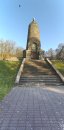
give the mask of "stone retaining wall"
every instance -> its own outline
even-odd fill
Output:
[[[18,84],[20,79],[20,77],[22,74],[24,66],[25,60],[25,58],[24,58],[21,65],[16,77],[15,83]]]
[[[58,76],[59,76],[63,83],[64,83],[64,77],[56,68],[48,58],[46,58],[46,60],[54,70]]]

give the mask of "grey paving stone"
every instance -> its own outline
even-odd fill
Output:
[[[42,130],[52,130],[52,128],[50,127],[43,127]],[[55,130],[56,130],[56,129],[55,128]]]
[[[60,93],[53,91],[48,90],[48,88],[44,87],[38,87],[32,86],[34,87],[15,87],[4,99],[0,104],[0,130],[63,130],[64,128],[64,93]]]
[[[1,127],[0,130],[5,130],[7,128],[5,127]]]
[[[16,127],[12,126],[10,128],[9,126],[7,130],[16,130]]]
[[[25,127],[19,127],[15,130],[26,130]]]
[[[34,130],[34,128],[32,127],[26,127],[26,130]]]
[[[34,130],[43,130],[43,128],[41,127],[36,126],[35,128],[34,126]]]

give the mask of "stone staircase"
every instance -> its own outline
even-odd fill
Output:
[[[19,85],[23,85],[31,83],[38,84],[36,83],[42,84],[48,86],[60,86],[64,84],[62,82],[55,72],[46,61],[36,60],[26,60],[24,67],[24,70],[21,77],[20,78]]]

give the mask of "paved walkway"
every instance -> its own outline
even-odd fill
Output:
[[[0,130],[64,130],[64,90],[58,88],[58,89],[50,87],[42,87],[42,83],[40,87],[38,83],[37,85],[36,83],[35,88],[33,84],[32,87],[27,87],[29,85],[26,85],[26,87],[18,87],[14,87],[11,91],[4,99],[1,103],[0,101]]]

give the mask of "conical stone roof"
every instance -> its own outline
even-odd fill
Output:
[[[35,38],[36,39],[39,41],[40,41],[40,35],[39,28],[37,22],[33,19],[31,23],[29,24],[28,31],[28,40]]]

